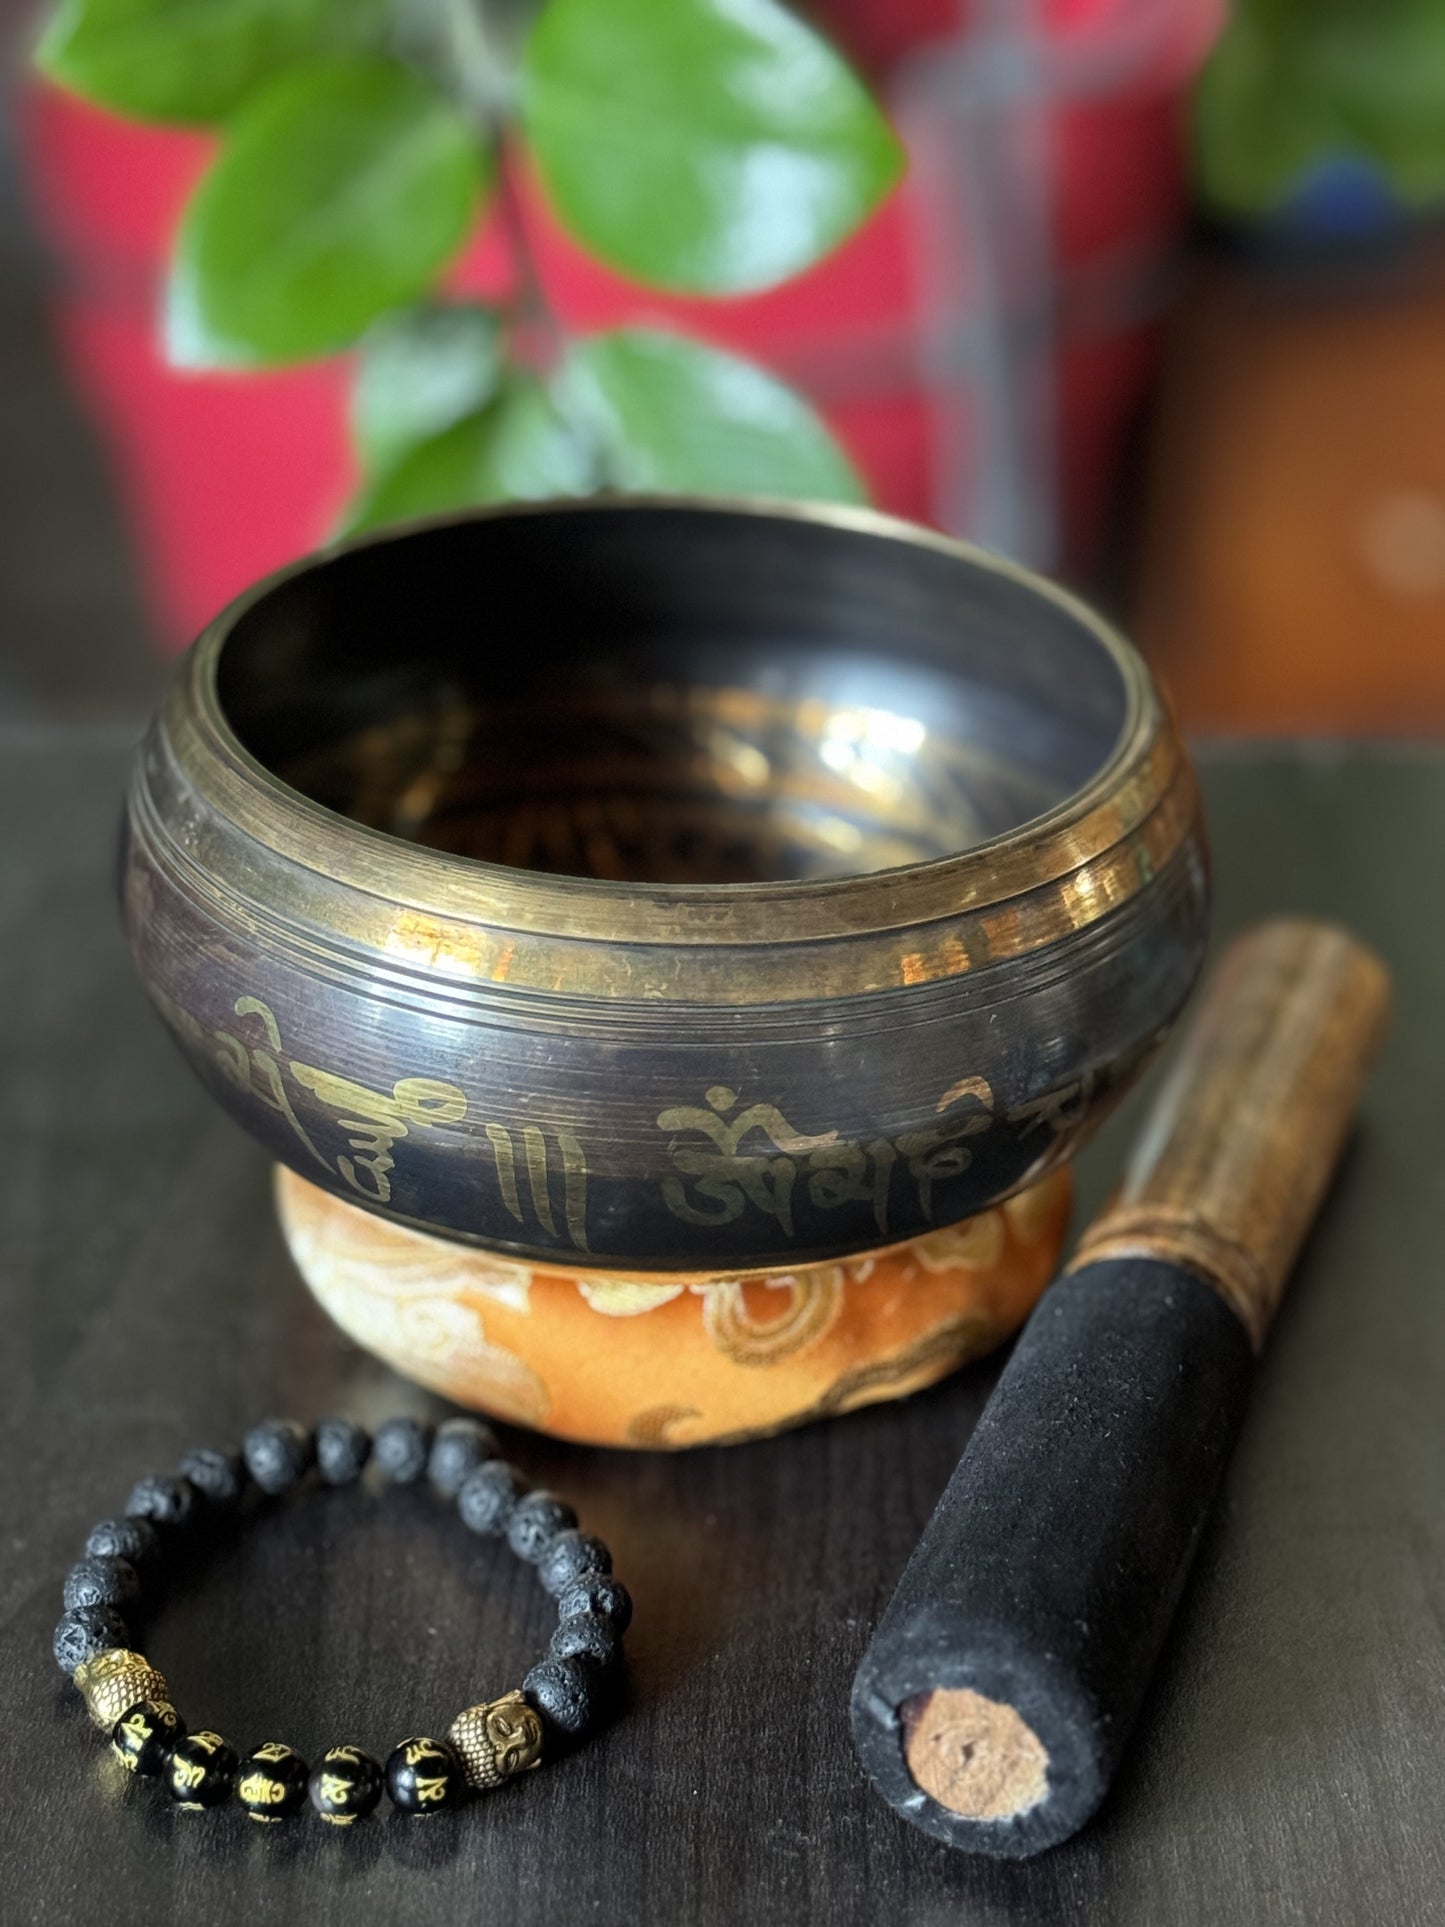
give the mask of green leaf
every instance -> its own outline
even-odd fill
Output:
[[[1425,202],[1445,195],[1445,14],[1437,0],[1396,0],[1386,8],[1376,0],[1249,0],[1237,7],[1202,76],[1195,96],[1195,146],[1203,198],[1220,209],[1248,215],[1267,210],[1285,198],[1312,167],[1332,157],[1351,156],[1375,163],[1407,201]]]
[[[167,337],[172,360],[184,366],[251,366],[309,360],[347,347],[382,313],[418,298],[466,237],[477,215],[488,166],[486,153],[463,116],[428,81],[386,60],[358,59],[302,67],[273,82],[241,111],[216,162],[202,180],[186,212],[177,243],[168,298]]]
[[[900,145],[859,79],[823,39],[775,0],[549,0],[529,40],[524,63],[522,114],[548,196],[567,229],[597,256],[639,281],[671,289],[728,295],[770,286],[808,267],[841,242],[880,203],[903,169]]]
[[[640,328],[594,335],[571,349],[563,371],[561,395],[587,424],[605,452],[609,480],[622,488],[735,495],[748,494],[840,501],[866,501],[866,491],[856,471],[815,412],[803,398],[755,364],[680,336]]]
[[[416,307],[382,319],[365,337],[351,402],[352,435],[364,465],[375,473],[392,468],[419,443],[431,439],[491,401],[501,381],[501,330],[495,314],[473,303]]]
[[[541,384],[533,377],[517,377],[509,384],[494,403],[418,446],[393,469],[363,490],[346,517],[346,530],[356,532],[411,518],[511,499],[533,499],[586,493],[597,481],[586,450],[557,413]]]
[[[61,86],[119,114],[144,120],[205,124],[223,118],[262,82],[299,61],[376,43],[385,27],[382,0],[62,0],[41,39],[36,58],[42,71]]]
[[[1278,200],[1307,165],[1328,151],[1329,135],[1313,106],[1301,103],[1294,112],[1280,112],[1273,46],[1248,24],[1242,33],[1225,32],[1230,45],[1218,47],[1201,77],[1194,97],[1194,125],[1197,171],[1204,200],[1219,209],[1240,212],[1262,210]]]

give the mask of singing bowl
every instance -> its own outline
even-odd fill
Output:
[[[139,755],[128,802],[122,893],[128,938],[150,995],[207,1087],[278,1158],[315,1183],[402,1224],[533,1260],[706,1275],[811,1263],[901,1242],[978,1213],[1066,1159],[1135,1078],[1188,996],[1206,943],[1207,874],[1196,782],[1141,658],[1095,614],[1058,588],[963,545],[865,511],[633,498],[501,508],[344,545],[272,577],[227,608],[185,657]]]

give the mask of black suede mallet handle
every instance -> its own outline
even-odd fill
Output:
[[[1254,1359],[1342,1148],[1388,1010],[1388,977],[1378,959],[1343,930],[1294,919],[1266,924],[1235,943],[1219,966],[1142,1133],[1118,1197],[1087,1232],[1069,1272],[1041,1299],[903,1576],[855,1677],[851,1719],[858,1756],[885,1799],[907,1819],[962,1850],[1027,1857],[1065,1840],[1093,1814],[1115,1773],[1246,1406]]]

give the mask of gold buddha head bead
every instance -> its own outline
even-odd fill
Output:
[[[125,1712],[143,1699],[168,1704],[172,1698],[166,1680],[142,1655],[120,1648],[110,1648],[78,1666],[73,1675],[74,1683],[84,1698],[92,1721],[108,1733]]]
[[[455,1718],[447,1737],[461,1759],[468,1784],[475,1791],[490,1790],[516,1774],[540,1766],[543,1736],[540,1718],[518,1689],[500,1698],[468,1708]]]

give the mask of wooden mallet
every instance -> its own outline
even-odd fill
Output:
[[[1237,940],[1219,965],[1144,1128],[1117,1197],[1088,1230],[1068,1271],[1039,1301],[858,1668],[851,1702],[857,1754],[886,1801],[907,1819],[960,1849],[1024,1857],[1064,1841],[1096,1811],[1118,1765],[1245,1409],[1256,1356],[1337,1161],[1388,1012],[1388,976],[1376,957],[1345,931],[1296,919],[1270,923]]]

